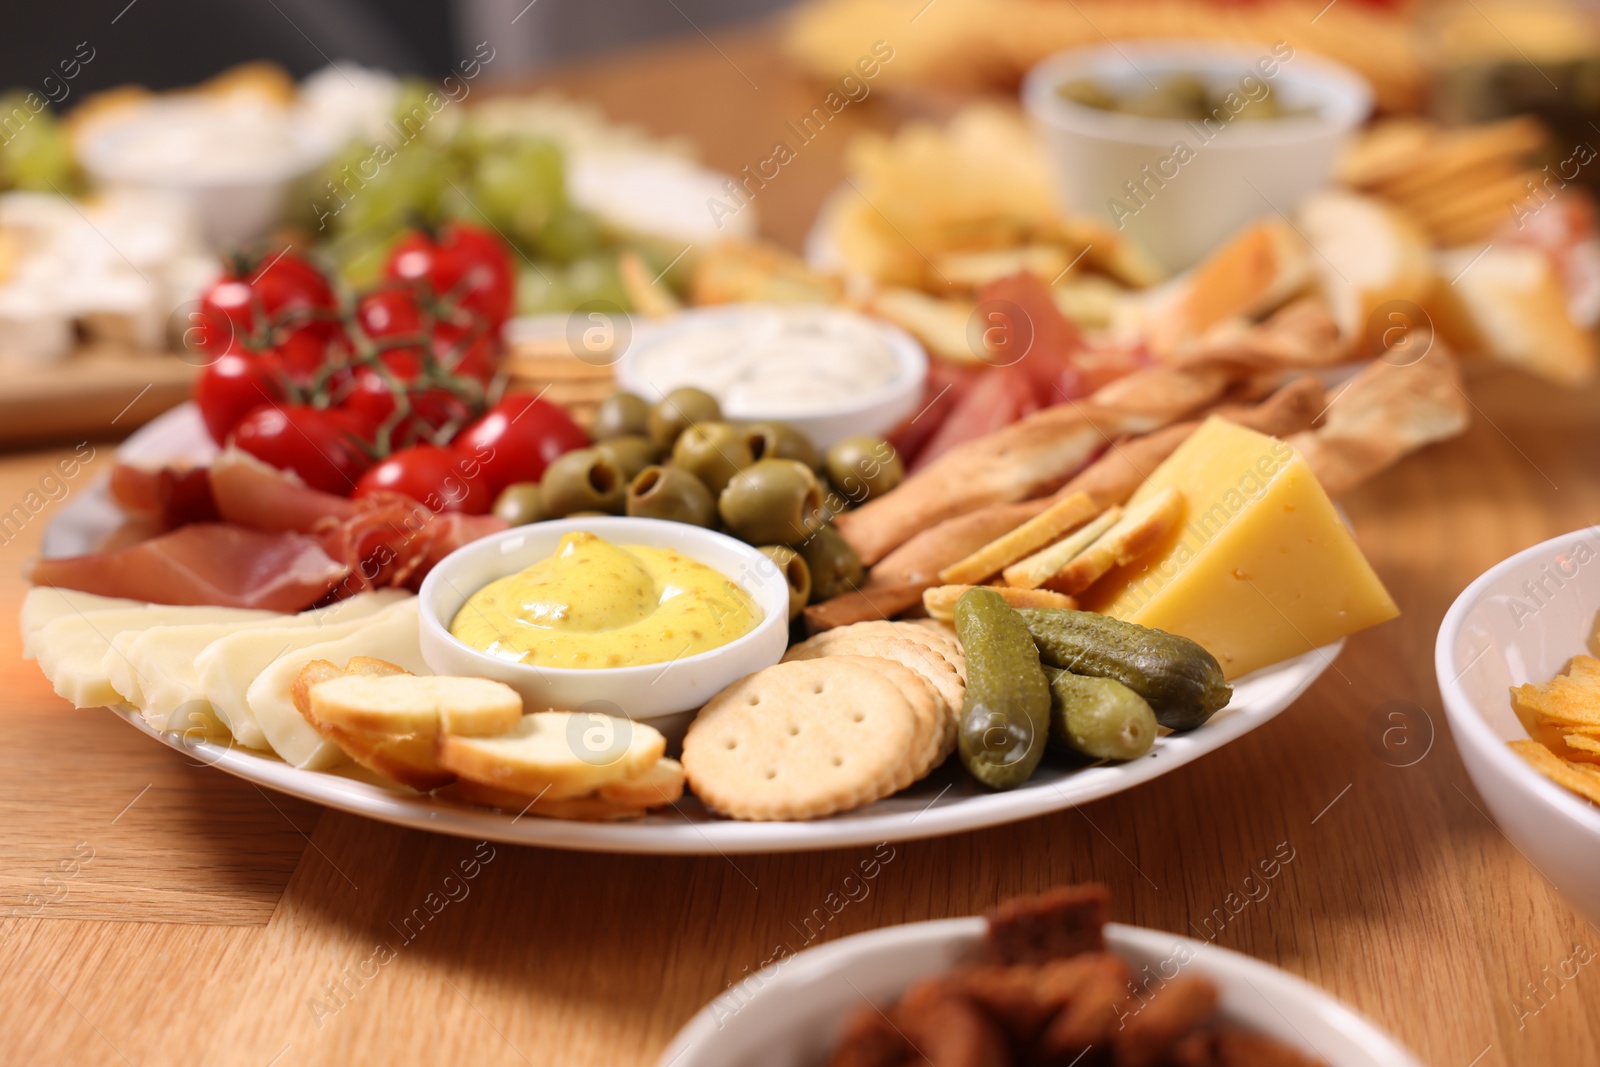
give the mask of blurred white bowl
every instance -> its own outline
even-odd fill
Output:
[[[419,592],[421,652],[428,665],[439,674],[478,676],[505,682],[521,694],[531,711],[548,708],[574,709],[592,701],[607,701],[629,718],[647,720],[670,736],[680,734],[692,712],[733,681],[779,661],[787,646],[789,586],[775,564],[759,550],[723,534],[695,526],[652,519],[609,517],[549,521],[516,527],[467,544],[446,557],[430,571]],[[552,555],[564,533],[587,531],[618,545],[640,545],[671,548],[726,575],[751,596],[763,614],[755,629],[724,646],[664,663],[589,670],[538,667],[499,658],[473,648],[449,634],[450,624],[467,599],[488,583],[517,572]]]
[[[1536,869],[1592,921],[1600,923],[1600,808],[1542,776],[1506,745],[1528,736],[1512,708],[1508,688],[1529,682],[1543,683],[1562,672],[1571,656],[1583,653],[1600,604],[1600,525],[1557,537],[1520,552],[1489,569],[1462,592],[1444,618],[1436,642],[1436,671],[1451,731],[1468,773],[1501,830]]]
[[[905,924],[847,937],[790,956],[738,982],[689,1021],[658,1060],[658,1067],[810,1067],[824,1063],[846,1016],[867,1002],[882,1006],[894,1001],[913,983],[973,960],[979,953],[986,920],[974,917]],[[1225,1022],[1273,1037],[1333,1067],[1420,1067],[1414,1058],[1367,1021],[1303,980],[1255,959],[1190,938],[1132,926],[1108,924],[1105,931],[1108,949],[1126,961],[1135,973],[1169,975],[1167,968],[1203,975],[1219,986],[1219,1014]]]
[[[805,434],[820,451],[852,435],[882,435],[919,410],[929,362],[920,344],[896,326],[846,309],[806,305],[731,304],[686,310],[668,319],[640,326],[619,358],[615,368],[619,387],[653,402],[680,385],[698,387],[717,397],[728,420],[780,420]],[[832,399],[807,401],[792,396],[778,404],[743,398],[739,387],[725,388],[715,379],[719,371],[731,368],[719,360],[752,354],[783,364],[775,370],[803,376],[815,369],[798,360],[830,344],[846,345],[852,334],[882,345],[896,366],[890,379],[880,386],[851,393],[842,388]],[[703,367],[686,366],[675,377],[649,365],[664,343],[681,344],[704,332]],[[789,328],[815,329],[814,337],[797,337]]]
[[[1022,90],[1023,100],[1038,127],[1057,180],[1059,198],[1069,211],[1099,217],[1126,234],[1174,273],[1195,264],[1250,220],[1277,212],[1290,213],[1305,196],[1328,183],[1343,139],[1371,113],[1372,92],[1359,74],[1301,51],[1280,60],[1267,45],[1148,39],[1074,50],[1049,57],[1030,70]],[[1268,85],[1282,106],[1314,110],[1307,116],[1228,122],[1205,139],[1198,123],[1109,112],[1067,100],[1057,90],[1065,83],[1086,78],[1119,95],[1144,89],[1164,75],[1197,75],[1212,91],[1238,91],[1246,76]],[[1170,160],[1180,142],[1193,151],[1193,158],[1179,165]],[[1115,199],[1135,212],[1118,218],[1109,205]],[[1275,76],[1264,80],[1259,62],[1275,63]],[[1146,188],[1141,200],[1131,198],[1125,183]],[[1143,168],[1148,167],[1156,180],[1148,181]]]

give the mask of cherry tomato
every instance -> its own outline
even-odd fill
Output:
[[[230,432],[250,411],[265,404],[280,403],[286,399],[285,374],[281,359],[271,352],[253,354],[230,350],[202,369],[195,385],[194,397],[209,434],[219,444],[225,443]]]
[[[198,347],[213,351],[234,345],[254,349],[268,348],[277,340],[269,335],[271,327],[283,321],[291,326],[302,325],[318,312],[334,310],[337,305],[330,283],[313,264],[286,249],[270,249],[259,256],[236,258],[224,273],[201,297]],[[336,330],[336,323],[321,323]]]
[[[380,491],[398,492],[420,502],[434,512],[459,512],[469,514],[485,514],[491,509],[495,496],[484,480],[480,466],[471,458],[453,450],[428,444],[420,444],[394,453],[371,468],[359,480],[354,494],[358,499]]]
[[[395,372],[396,383],[369,367],[360,367],[355,372],[351,386],[337,395],[342,396],[340,410],[350,412],[362,425],[366,439],[370,441],[397,408],[396,388],[405,391],[412,412],[392,429],[388,444],[393,447],[429,440],[451,423],[459,427],[470,419],[473,412],[467,401],[446,389],[436,386],[418,387],[406,375]]]
[[[493,378],[497,368],[499,346],[491,336],[481,335],[470,341],[458,340],[447,345],[436,335],[434,350],[436,359],[446,372],[473,378],[486,384]]]
[[[427,282],[435,296],[446,304],[466,309],[482,317],[496,336],[512,310],[515,279],[507,249],[492,232],[459,222],[447,222],[433,234],[417,231],[401,239],[392,252],[386,268],[387,277],[412,282]]]
[[[348,495],[371,463],[361,444],[362,425],[347,412],[315,408],[296,404],[271,404],[259,406],[245,415],[232,432],[231,443],[278,469],[293,471],[310,487],[334,494]]]
[[[285,369],[291,379],[300,384],[308,384],[316,380],[329,364],[339,365],[349,361],[349,345],[341,329],[334,323],[314,322],[280,332],[280,338],[273,347],[281,358]]]
[[[504,398],[454,440],[452,447],[462,455],[475,457],[482,466],[485,479],[494,495],[513,483],[540,480],[548,464],[566,452],[586,446],[589,442],[588,436],[559,405],[528,395],[515,395]]]
[[[357,304],[356,314],[359,324],[368,337],[375,339],[422,332],[422,312],[417,303],[417,294],[410,286],[381,289],[363,296]]]

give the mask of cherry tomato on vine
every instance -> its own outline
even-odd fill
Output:
[[[423,314],[418,305],[416,290],[409,286],[398,286],[374,291],[361,297],[356,306],[357,321],[366,335],[374,339],[421,333],[423,329]]]
[[[250,411],[264,404],[281,403],[288,397],[282,360],[271,352],[254,354],[230,350],[202,369],[195,384],[194,397],[209,435],[220,445],[225,443],[230,432]]]
[[[320,321],[320,314],[331,312],[338,306],[329,281],[313,264],[289,250],[272,248],[258,255],[233,257],[222,276],[209,287],[200,299],[198,347],[209,352],[235,347],[258,349],[269,347],[277,340],[269,335],[269,327],[281,322],[293,327],[319,318],[318,325],[337,333],[337,323]]]
[[[450,425],[460,426],[472,419],[473,409],[468,400],[440,386],[419,386],[403,375],[394,374],[395,382],[371,367],[360,367],[355,370],[351,386],[339,394],[343,398],[338,409],[350,412],[361,424],[367,441],[375,441],[376,435],[398,407],[397,388],[404,393],[412,410],[391,429],[388,446],[397,447],[428,440]]]
[[[486,514],[493,504],[494,494],[487,485],[476,462],[454,450],[427,444],[421,444],[398,451],[376,464],[360,478],[353,496],[360,498],[382,491],[398,492],[420,502],[433,511]]]
[[[505,397],[455,439],[451,446],[459,453],[478,458],[488,487],[496,494],[513,483],[540,480],[550,462],[569,451],[587,446],[589,437],[559,405],[532,396],[515,395]]]
[[[389,278],[429,284],[433,294],[446,304],[468,310],[482,317],[496,335],[512,311],[515,279],[509,255],[502,241],[490,231],[452,220],[431,233],[418,231],[405,236],[393,249],[385,271]]]
[[[349,495],[371,462],[362,445],[363,426],[348,412],[316,408],[298,404],[271,404],[259,406],[245,415],[232,431],[232,444],[278,469],[293,471],[310,487],[338,495]]]

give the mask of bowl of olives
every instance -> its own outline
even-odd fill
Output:
[[[1367,119],[1372,107],[1372,90],[1356,72],[1278,41],[1271,45],[1181,40],[1150,40],[1070,50],[1045,59],[1029,72],[1021,92],[1054,172],[1058,198],[1070,212],[1097,216],[1132,238],[1163,267],[1175,273],[1196,264],[1252,219],[1293,211],[1306,196],[1329,183],[1344,138]]]

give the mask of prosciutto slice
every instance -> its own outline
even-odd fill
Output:
[[[346,565],[350,576],[341,586],[341,595],[384,586],[417,589],[429,570],[446,555],[469,542],[506,528],[507,523],[493,516],[472,516],[450,513],[435,513],[403,494],[380,492],[354,502],[353,513],[341,520],[328,520],[319,527],[319,537],[326,552]]]
[[[112,470],[109,482],[110,495],[123,511],[156,528],[164,530],[194,522],[215,522],[218,517],[217,506],[212,496],[208,472],[205,467],[183,467],[167,466],[153,468],[119,462]]]
[[[290,531],[310,535],[328,523],[343,521],[356,512],[358,504],[346,498],[310,488],[293,475],[274,468],[239,450],[229,449],[216,457],[210,468],[210,494],[215,499],[217,511],[225,521],[254,530],[269,532]]]
[[[35,584],[68,588],[106,596],[123,597],[173,605],[212,605],[297,613],[329,595],[348,569],[329,555],[315,537],[293,532],[268,533],[226,524],[197,522],[125,548],[73,557],[42,559],[33,562],[27,578]]]

